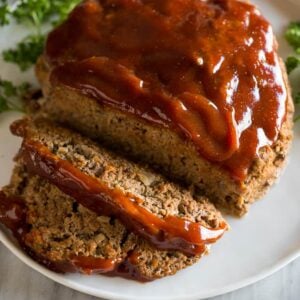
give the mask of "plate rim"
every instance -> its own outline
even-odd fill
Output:
[[[2,230],[2,226],[0,226],[0,242],[15,256],[26,265],[40,274],[53,281],[69,288],[80,292],[87,295],[110,300],[140,300],[140,296],[128,296],[96,289],[89,287],[85,287],[81,284],[68,279],[64,277],[64,274],[60,274],[49,270],[36,262],[24,253],[18,246],[13,243],[11,238],[5,232],[5,230]],[[250,285],[270,276],[300,257],[300,248],[292,251],[274,264],[261,270],[259,273],[239,281],[217,289],[212,289],[203,294],[199,293],[185,296],[185,300],[198,300],[211,298],[232,292]],[[161,300],[181,300],[182,296],[174,296],[158,298]],[[151,298],[152,297],[147,297],[143,300],[158,299],[157,297]]]
[[[10,232],[8,232],[0,223],[0,243],[24,264],[31,269],[51,280],[66,287],[84,294],[100,298],[111,300],[142,300],[138,295],[132,296],[128,296],[124,294],[119,294],[116,292],[111,292],[87,286],[81,283],[68,278],[63,274],[56,273],[49,270],[35,261],[30,257],[14,242],[15,240]],[[263,268],[257,273],[243,279],[219,288],[212,288],[204,293],[197,293],[188,295],[183,298],[186,300],[197,300],[206,299],[226,294],[249,286],[272,275],[285,267],[294,261],[300,258],[300,244],[299,247],[288,252],[288,254],[284,256],[275,263]],[[181,300],[182,296],[169,296],[159,297],[160,300]],[[156,297],[150,297],[148,296],[142,299],[144,300],[159,299]],[[298,4],[295,0],[288,0],[293,3]]]

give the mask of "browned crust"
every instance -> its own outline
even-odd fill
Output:
[[[284,64],[280,62],[288,92],[287,115],[278,139],[273,146],[261,149],[259,157],[255,159],[247,177],[242,183],[238,183],[230,177],[227,172],[201,158],[193,145],[189,142],[185,142],[175,133],[163,128],[159,128],[132,116],[106,106],[100,105],[97,101],[82,95],[71,89],[61,86],[50,86],[48,69],[41,56],[36,68],[37,75],[47,99],[44,111],[50,118],[69,126],[91,137],[106,143],[110,146],[124,150],[133,158],[142,159],[151,164],[157,165],[166,175],[183,180],[206,194],[219,207],[236,216],[243,216],[248,210],[250,204],[262,197],[277,178],[286,161],[292,139],[293,116],[294,108]]]

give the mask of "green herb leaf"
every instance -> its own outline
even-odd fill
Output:
[[[3,59],[7,62],[13,63],[17,64],[22,71],[29,69],[33,64],[35,64],[38,58],[42,53],[44,48],[45,38],[40,35],[30,35],[20,42],[17,45],[15,49],[10,49],[3,52]]]
[[[1,26],[8,25],[9,23],[10,10],[8,4],[6,3],[8,2],[3,0],[1,1],[0,2],[0,24]]]
[[[300,104],[300,92],[299,92],[294,96],[294,100],[295,104]]]
[[[1,80],[0,83],[0,87],[4,96],[7,97],[9,97],[16,96],[17,92],[17,91],[16,87],[12,84],[12,82],[4,80]]]
[[[0,113],[10,110],[9,109],[7,102],[7,99],[2,96],[0,96]]]
[[[15,9],[12,14],[18,23],[23,24],[32,24],[40,29],[41,24],[49,20],[51,13],[52,1],[46,0],[20,0],[19,3]]]
[[[4,60],[11,63],[17,64],[22,71],[29,69],[32,65],[36,63],[38,57],[42,54],[45,42],[45,38],[41,33],[41,25],[50,20],[51,20],[56,24],[61,23],[66,18],[69,13],[81,0],[52,0],[54,1],[46,0],[20,0],[14,10],[10,12],[5,0],[0,0],[4,3],[0,8],[0,21],[7,23],[9,12],[15,20],[20,24],[24,25],[28,24],[34,26],[36,33],[29,36],[17,44],[16,48],[4,51],[2,55]],[[1,7],[4,11],[1,20]]]
[[[79,0],[51,0],[53,1],[45,0],[21,0],[12,14],[18,23],[23,24],[27,23],[32,24],[37,27],[40,33],[40,26],[51,19],[55,18],[55,23],[59,23],[63,21],[67,16],[72,9],[81,1]]]
[[[297,54],[300,54],[300,22],[292,22],[288,27],[288,28],[285,35],[286,39],[288,42],[294,49]],[[291,56],[287,58],[286,62],[286,66],[288,74],[289,74],[294,70],[300,66],[300,58],[295,56]],[[300,104],[300,92],[296,93],[293,98],[295,104],[298,105]],[[297,116],[294,120],[294,122],[300,121],[300,116]]]
[[[29,69],[32,65],[36,63],[38,57],[42,54],[45,42],[45,38],[41,33],[41,26],[51,20],[54,26],[64,21],[70,12],[81,0],[19,0],[16,4],[14,9],[11,9],[6,0],[0,0],[0,26],[9,24],[10,18],[11,17],[16,20],[16,22],[22,25],[29,25],[34,27],[35,34],[30,35],[18,43],[15,48],[6,50],[2,54],[4,61],[17,64],[22,71]],[[0,112],[11,110],[22,110],[20,101],[29,90],[31,86],[27,83],[24,83],[16,87],[12,82],[0,79]]]
[[[23,111],[22,104],[22,100],[29,91],[31,86],[27,83],[23,83],[19,86],[15,86],[12,82],[5,80],[1,80],[0,78],[0,113],[3,112],[11,110],[22,111]]]
[[[293,56],[289,56],[286,61],[286,65],[288,74],[289,74],[299,66],[300,66],[300,59],[297,57]]]
[[[286,39],[291,46],[293,47],[296,52],[296,53],[300,54],[300,22],[292,22],[288,27],[288,28],[285,35]]]

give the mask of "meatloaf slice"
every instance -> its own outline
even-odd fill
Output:
[[[28,170],[45,178],[86,207],[99,214],[118,217],[128,229],[145,238],[158,248],[177,250],[193,255],[204,252],[207,244],[211,244],[221,237],[228,227],[226,223],[214,206],[204,197],[200,196],[194,197],[191,192],[175,184],[169,182],[162,176],[152,172],[149,168],[130,162],[119,156],[97,145],[91,141],[71,131],[55,125],[44,119],[37,119],[33,121],[28,119],[19,121],[12,125],[12,131],[24,138],[19,158],[27,166]]]
[[[197,262],[200,256],[189,257],[177,251],[160,251],[154,248],[147,242],[131,233],[117,220],[112,217],[100,216],[80,205],[75,200],[63,193],[55,186],[38,176],[29,174],[23,164],[18,164],[14,171],[10,185],[4,188],[0,195],[0,222],[13,231],[23,249],[33,258],[51,270],[58,272],[79,272],[87,274],[97,273],[127,277],[132,279],[145,281],[152,280],[175,274],[178,271]]]

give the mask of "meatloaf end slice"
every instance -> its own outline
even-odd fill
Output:
[[[250,204],[262,197],[277,178],[285,163],[292,139],[293,116],[294,108],[284,64],[281,64],[288,93],[287,115],[277,140],[272,146],[267,146],[261,149],[259,154],[254,160],[247,176],[242,182],[237,182],[224,170],[199,156],[198,152],[192,144],[180,138],[177,134],[170,130],[152,125],[134,116],[100,104],[95,100],[65,86],[58,84],[51,86],[49,82],[49,71],[42,56],[36,66],[37,76],[42,86],[46,100],[43,111],[51,119],[73,128],[90,137],[108,145],[113,148],[125,151],[133,158],[144,161],[155,166],[167,176],[185,181],[188,185],[193,185],[203,193],[204,193],[219,207],[234,215],[241,216],[247,212]]]
[[[147,167],[129,161],[98,145],[76,133],[43,119],[30,120],[26,119],[17,122],[11,126],[13,131],[24,138],[19,157],[20,161],[25,163],[29,171],[45,178],[83,205],[97,213],[119,218],[128,229],[145,238],[158,248],[165,249],[179,250],[191,255],[200,254],[206,250],[206,246],[218,240],[228,228],[227,224],[212,204],[204,196],[193,196],[192,192],[176,184],[170,182]]]
[[[160,251],[154,248],[146,241],[129,232],[117,219],[105,216],[100,216],[80,205],[72,198],[63,193],[55,186],[38,176],[29,174],[24,165],[18,164],[15,168],[10,185],[4,188],[0,195],[0,222],[13,230],[22,248],[34,259],[51,270],[58,272],[79,272],[87,274],[98,273],[121,276],[137,280],[148,281],[175,274],[178,271],[197,262],[200,256],[187,256],[177,251]],[[6,217],[10,215],[14,217],[10,220]]]

